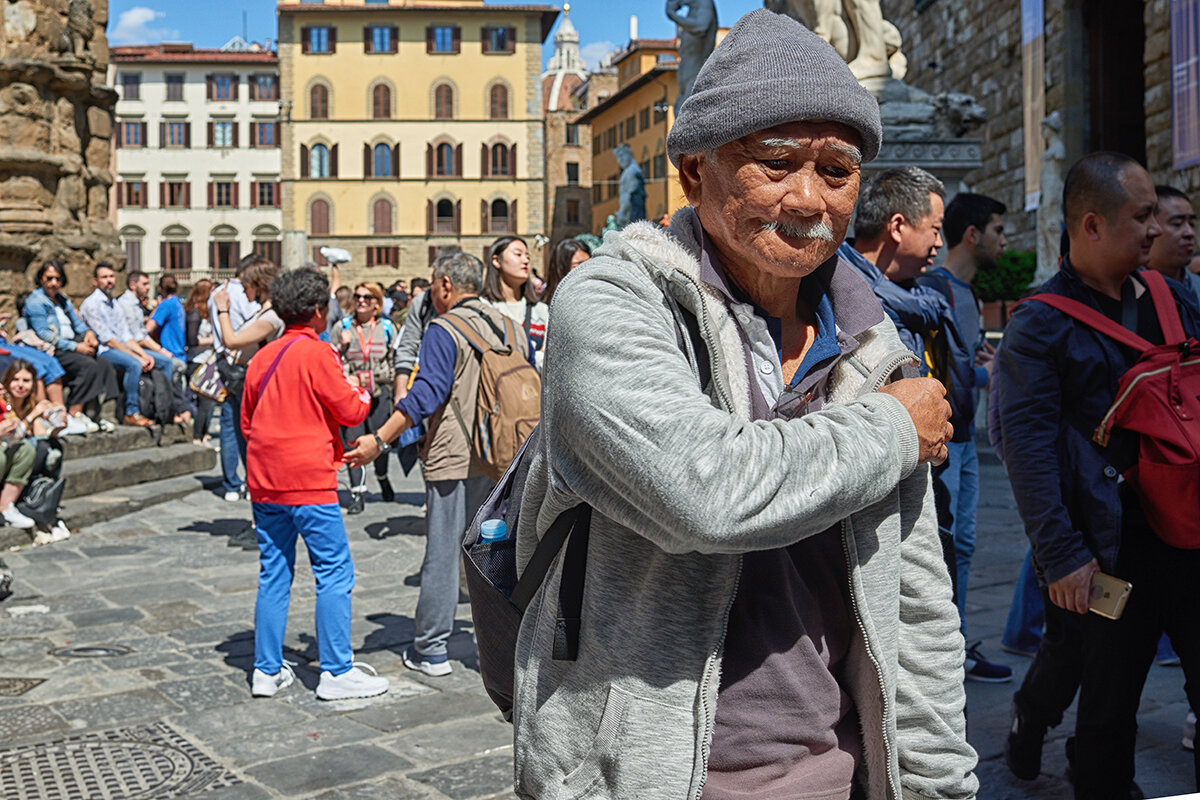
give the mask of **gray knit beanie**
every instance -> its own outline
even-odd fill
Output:
[[[744,15],[705,61],[667,137],[667,153],[677,167],[682,154],[707,152],[749,134],[786,123],[811,120],[823,120],[842,123],[857,130],[861,136],[864,164],[878,155],[882,134],[878,101],[856,81],[846,63],[829,44],[793,18],[760,8]]]

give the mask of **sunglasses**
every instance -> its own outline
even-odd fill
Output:
[[[369,294],[355,294],[353,299],[360,301],[370,301],[375,299],[373,295]]]

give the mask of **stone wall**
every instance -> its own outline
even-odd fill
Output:
[[[1191,196],[1194,203],[1200,202],[1200,167],[1192,167],[1176,171],[1173,166],[1171,95],[1170,21],[1170,0],[1147,0],[1144,21],[1146,32],[1145,55],[1145,98],[1147,166],[1156,181],[1175,186]]]
[[[46,259],[55,258],[66,264],[71,294],[82,297],[90,289],[90,269],[100,259],[122,266],[125,259],[108,213],[115,92],[104,85],[108,58],[106,34],[108,0],[10,0],[5,3],[4,29],[0,49],[0,311],[12,311],[14,294],[31,287],[33,271]]]

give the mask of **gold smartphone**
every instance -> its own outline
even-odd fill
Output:
[[[1132,590],[1132,584],[1126,581],[1101,572],[1095,572],[1092,577],[1089,610],[1101,616],[1114,620],[1119,619],[1123,612]]]

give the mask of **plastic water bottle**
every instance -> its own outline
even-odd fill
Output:
[[[501,519],[496,520],[487,520],[481,523],[480,534],[480,542],[496,542],[505,540],[507,537],[507,529],[506,522]]]

